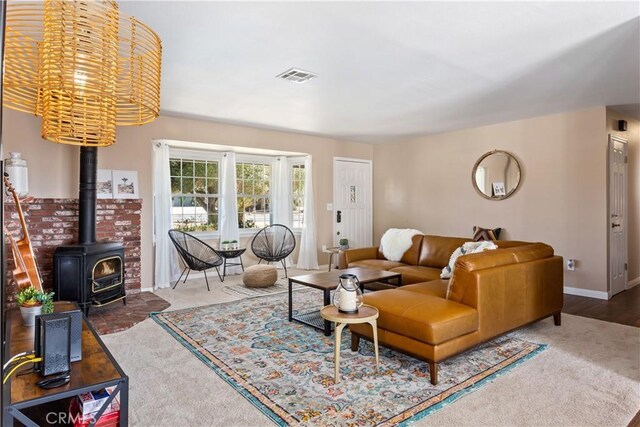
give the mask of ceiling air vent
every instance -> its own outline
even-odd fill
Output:
[[[317,74],[299,69],[295,68],[292,68],[276,76],[277,78],[294,82],[299,83],[303,83],[308,81],[313,78],[317,77]]]

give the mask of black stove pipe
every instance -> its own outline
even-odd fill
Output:
[[[80,168],[79,191],[79,222],[78,243],[83,244],[92,244],[96,243],[96,214],[97,192],[96,188],[97,180],[97,147],[88,147],[82,146],[80,150]]]

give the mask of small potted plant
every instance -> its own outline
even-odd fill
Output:
[[[234,250],[237,249],[238,249],[238,242],[237,240],[234,240],[230,241],[230,249]]]
[[[339,241],[339,248],[340,250],[344,250],[349,249],[349,244],[348,239],[344,238],[341,238]]]
[[[229,246],[231,242],[227,240],[223,241],[222,240],[221,246],[222,250],[229,250]]]
[[[32,286],[28,286],[21,289],[16,297],[16,301],[19,305],[24,325],[27,326],[33,326],[35,322],[35,315],[53,313],[53,298],[54,292],[46,293],[38,290]]]

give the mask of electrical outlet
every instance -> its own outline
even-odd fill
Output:
[[[568,259],[566,263],[567,265],[567,270],[572,271],[576,270],[575,269],[575,260],[573,259]]]
[[[327,203],[326,207],[327,211],[333,211],[333,204],[331,203]]]
[[[322,245],[322,251],[325,252],[327,251],[327,247],[326,245]]]

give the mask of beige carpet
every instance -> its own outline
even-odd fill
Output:
[[[585,425],[627,425],[640,407],[640,329],[571,315],[563,315],[563,325],[556,328],[550,318],[517,332],[523,339],[549,344],[549,348],[530,361],[413,425],[419,426],[428,425]],[[130,378],[130,422],[132,426],[265,426],[274,424],[152,320],[148,319],[128,330],[102,337]],[[170,310],[236,300],[234,296],[222,291],[222,287],[240,281],[240,276],[230,276],[223,284],[210,280],[211,292],[207,292],[203,279],[195,279],[179,284],[176,290],[166,289],[158,291],[158,295],[172,303]]]

